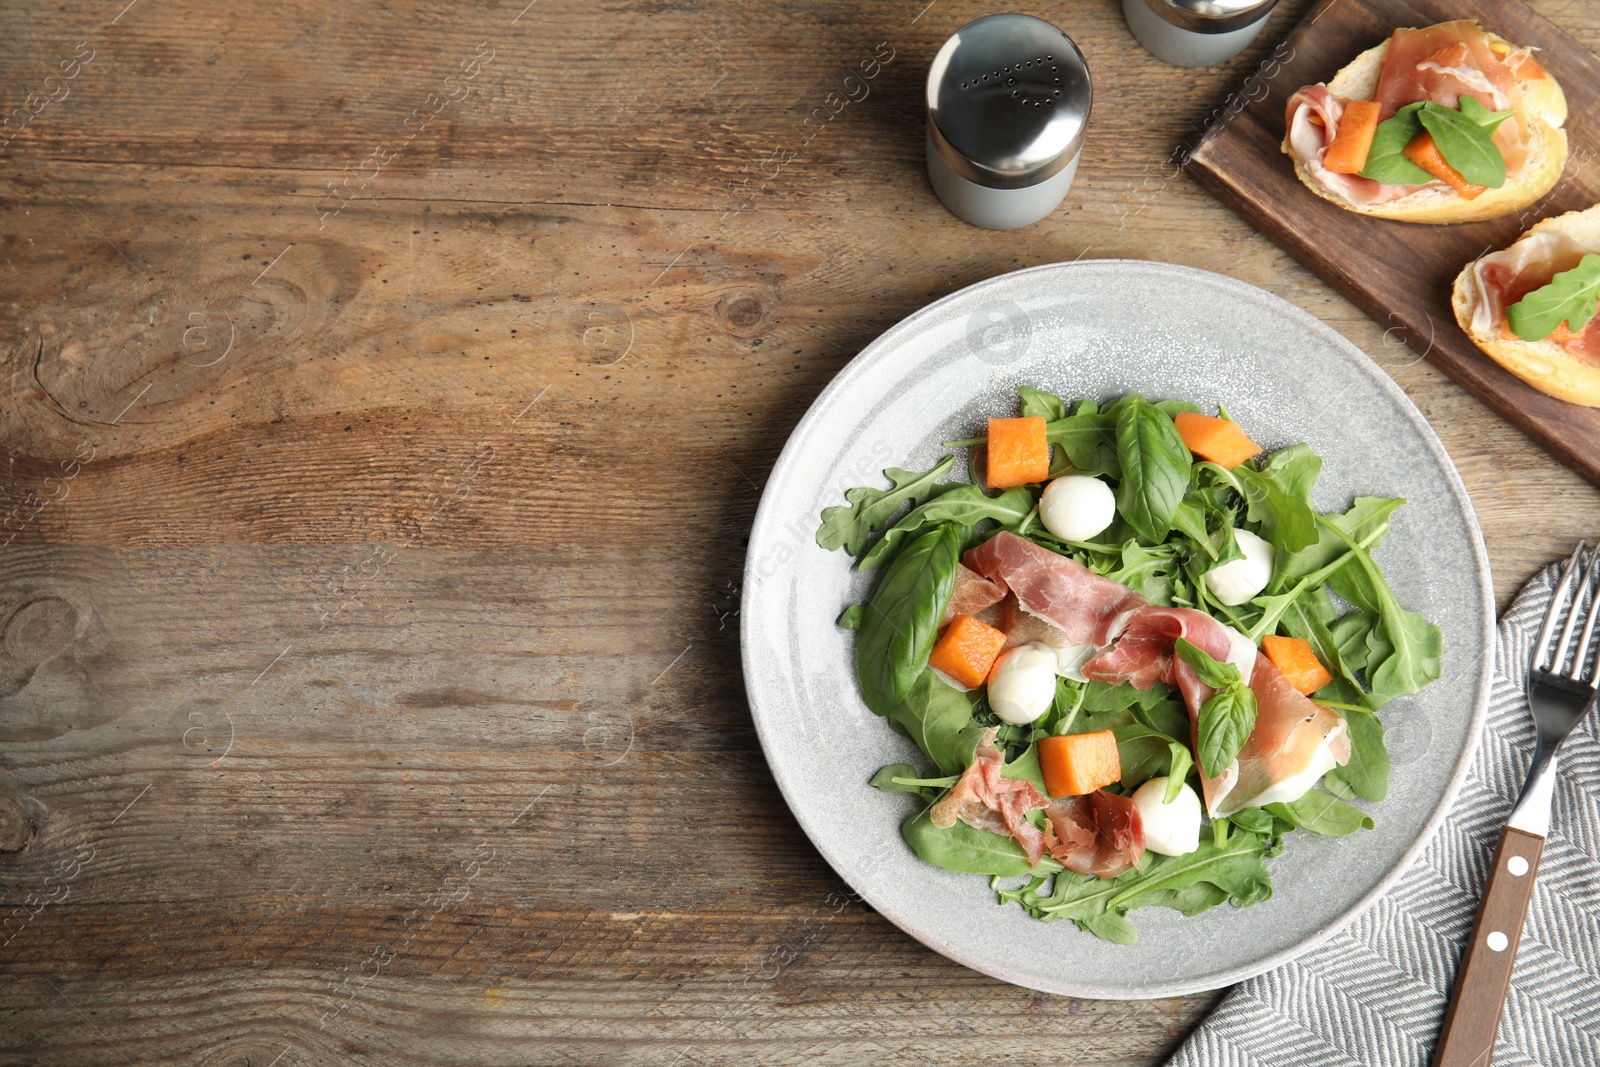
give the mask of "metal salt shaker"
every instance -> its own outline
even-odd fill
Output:
[[[1250,44],[1262,29],[1277,0],[1121,0],[1124,15],[1130,29],[1143,46],[1155,56],[1170,64],[1192,67],[1212,66],[1231,58]]]
[[[1081,151],[1092,100],[1091,77],[1081,52],[1061,30],[1040,19],[1016,13],[980,18],[954,33],[935,56],[926,81],[927,161],[930,182],[944,205],[963,220],[985,228],[1010,229],[1038,221],[1055,209],[1070,188]]]

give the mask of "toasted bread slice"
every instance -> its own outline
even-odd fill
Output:
[[[1306,170],[1291,148],[1287,131],[1281,148],[1293,159],[1297,177],[1313,192],[1347,210],[1371,216],[1418,223],[1439,224],[1479,221],[1503,216],[1533,204],[1555,186],[1568,155],[1567,136],[1562,128],[1567,116],[1567,102],[1560,87],[1548,73],[1543,77],[1522,80],[1518,113],[1529,142],[1530,164],[1519,178],[1468,200],[1440,182],[1385,204],[1358,205],[1326,187]],[[1326,84],[1329,92],[1343,100],[1372,100],[1391,42],[1387,41],[1362,53]],[[1508,53],[1516,47],[1493,33],[1486,34],[1493,49]]]
[[[1465,266],[1453,285],[1452,306],[1458,323],[1476,345],[1506,369],[1544,393],[1575,404],[1600,408],[1600,364],[1567,350],[1557,340],[1528,341],[1505,334],[1503,313],[1483,328],[1482,320],[1475,326],[1474,319],[1482,298],[1475,274],[1476,259]],[[1537,222],[1519,241],[1541,234],[1560,234],[1584,249],[1600,253],[1600,205]]]

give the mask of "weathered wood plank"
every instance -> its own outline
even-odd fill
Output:
[[[1078,1002],[1007,987],[941,959],[853,901],[797,829],[762,762],[743,697],[735,629],[744,538],[767,473],[803,409],[860,346],[927,301],[1004,270],[1087,255],[1162,259],[1226,271],[1305,306],[1378,358],[1416,399],[1455,456],[1483,521],[1501,599],[1589,527],[1599,496],[1165,163],[1307,5],[1287,2],[1255,50],[1217,71],[1168,69],[1133,44],[1110,0],[1070,4],[1053,16],[1080,42],[1098,77],[1096,121],[1071,199],[1046,224],[1002,235],[956,224],[927,189],[918,121],[922,65],[946,33],[988,10],[972,3],[830,4],[756,12],[725,3],[535,4],[474,9],[286,4],[220,9],[178,0],[141,0],[130,9],[0,10],[0,92],[15,107],[84,42],[95,56],[0,152],[0,350],[8,392],[0,416],[0,786],[1,1058],[26,1063],[911,1063],[1158,1063],[1217,996],[1138,1004]],[[1572,0],[1534,5],[1590,48],[1600,42],[1600,17]],[[828,102],[881,41],[893,49],[859,100]],[[411,111],[467,86],[424,125]]]

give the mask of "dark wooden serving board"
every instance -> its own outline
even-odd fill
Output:
[[[1592,482],[1600,485],[1600,411],[1558,401],[1528,386],[1482,353],[1456,324],[1450,305],[1451,285],[1464,264],[1490,248],[1503,247],[1540,219],[1600,203],[1600,59],[1519,1],[1478,4],[1459,0],[1329,0],[1314,7],[1200,139],[1187,163],[1188,172],[1227,205],[1450,376]],[[1569,159],[1560,181],[1544,199],[1522,212],[1488,222],[1443,226],[1421,225],[1370,218],[1345,211],[1311,193],[1295,177],[1290,159],[1281,151],[1287,99],[1301,86],[1328,80],[1357,54],[1384,41],[1396,27],[1427,25],[1457,18],[1472,18],[1510,41],[1539,48],[1538,59],[1562,86],[1569,104]]]

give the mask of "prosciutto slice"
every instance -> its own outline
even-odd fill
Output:
[[[1526,52],[1497,53],[1478,24],[1470,19],[1438,24],[1421,29],[1396,29],[1375,90],[1382,120],[1392,116],[1402,105],[1428,99],[1449,108],[1458,108],[1461,96],[1469,96],[1490,110],[1514,109],[1518,103],[1517,75],[1539,70],[1522,67]],[[1505,158],[1508,175],[1513,179],[1525,170],[1528,154],[1518,116],[1511,116],[1498,127],[1493,138]]]
[[[1383,204],[1412,193],[1421,186],[1389,185],[1355,175],[1340,174],[1326,170],[1322,162],[1327,148],[1336,136],[1344,105],[1323,83],[1299,89],[1287,103],[1286,126],[1290,148],[1295,158],[1307,172],[1325,188],[1353,205],[1370,206]]]
[[[1200,707],[1215,693],[1173,651],[1177,637],[1183,637],[1220,662],[1233,662],[1248,679],[1257,703],[1256,726],[1235,760],[1214,779],[1198,768],[1207,809],[1212,816],[1228,815],[1250,805],[1270,789],[1304,774],[1328,755],[1340,766],[1349,760],[1350,744],[1339,715],[1314,703],[1292,687],[1267,657],[1243,654],[1248,640],[1209,616],[1194,609],[1146,607],[1130,620],[1115,647],[1089,661],[1082,669],[1086,677],[1116,684],[1126,682],[1147,690],[1158,679],[1179,689],[1191,718],[1191,746],[1198,750],[1198,719]]]
[[[1109,644],[1133,612],[1145,606],[1143,598],[1126,586],[1096,574],[1077,562],[1005,530],[964,554],[963,564],[979,575],[1010,589],[1022,611],[1050,622],[1064,632],[1066,643],[1102,646]]]
[[[994,743],[996,728],[987,729],[975,750],[974,759],[957,783],[930,808],[930,819],[937,828],[950,828],[958,820],[978,829],[1012,836],[1024,850],[1031,866],[1037,866],[1047,853],[1075,872],[1111,878],[1137,865],[1145,850],[1142,821],[1131,799],[1099,791],[1091,796],[1052,800],[1028,781],[1003,777],[1004,754]],[[1041,830],[1026,820],[1028,812],[1045,808],[1049,830]]]
[[[1473,281],[1478,293],[1472,323],[1474,331],[1483,336],[1493,336],[1497,333],[1508,339],[1514,338],[1506,319],[1506,309],[1534,290],[1548,284],[1556,274],[1575,268],[1589,250],[1562,232],[1546,231],[1525,236],[1505,249],[1480,258],[1474,266]],[[1600,316],[1594,316],[1576,336],[1560,326],[1554,338],[1570,353],[1600,361]]]
[[[1004,753],[994,744],[997,728],[988,728],[976,747],[973,760],[956,784],[931,807],[929,815],[933,825],[942,829],[951,827],[959,820],[978,829],[1010,835],[1023,847],[1031,866],[1037,866],[1047,851],[1049,843],[1043,832],[1025,820],[1026,812],[1049,805],[1050,800],[1029,781],[1003,777]]]
[[[992,625],[997,621],[999,614],[997,607],[1008,592],[1003,582],[995,582],[983,577],[964,565],[958,564],[957,575],[951,599],[940,625],[946,624],[958,614],[970,615]]]
[[[1049,802],[1045,810],[1054,837],[1048,853],[1070,870],[1102,878],[1114,878],[1138,865],[1145,850],[1142,819],[1131,798],[1097,790],[1093,794]]]

